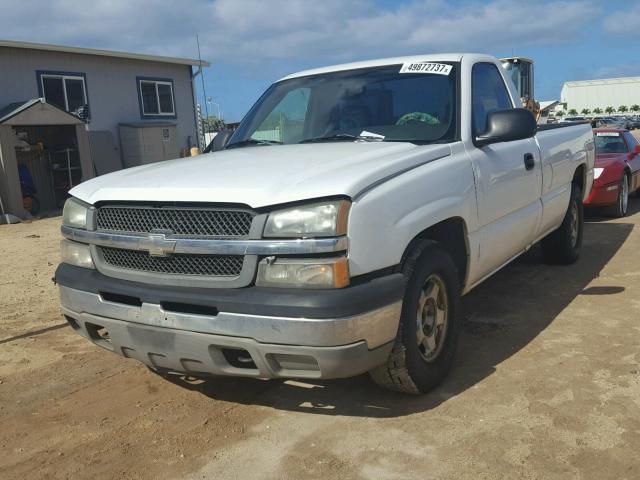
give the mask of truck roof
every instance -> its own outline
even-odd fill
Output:
[[[474,61],[485,61],[494,62],[498,60],[494,57],[489,55],[473,53],[443,53],[441,54],[430,54],[394,57],[341,64],[330,66],[306,70],[288,75],[277,81],[287,80],[294,78],[340,71],[365,68],[424,61],[429,62],[460,62],[464,56]]]

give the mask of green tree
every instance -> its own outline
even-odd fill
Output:
[[[602,112],[602,108],[601,110],[598,106],[598,108],[595,108],[593,111],[594,114],[601,114]]]
[[[623,105],[619,107],[618,106],[618,110],[620,113],[624,113],[628,111],[628,107],[624,105]]]
[[[630,110],[635,113],[636,112],[640,111],[640,105],[636,104],[635,104],[630,107]]]
[[[555,116],[557,117],[561,117],[564,116],[565,112],[562,110],[558,110],[560,111],[555,112]]]
[[[226,124],[223,120],[216,117],[210,117],[202,120],[205,132],[215,132],[220,131],[226,128]]]
[[[568,114],[574,116],[578,115],[578,114],[577,110],[572,108],[572,109],[569,110]]]
[[[609,107],[606,107],[605,112],[608,114],[614,113],[615,112],[615,108],[611,106],[607,106]]]
[[[584,115],[589,115],[591,113],[590,109],[586,108],[585,108],[581,110],[581,114]]]

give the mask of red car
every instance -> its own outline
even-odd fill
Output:
[[[630,193],[640,189],[640,145],[633,135],[626,130],[620,129],[599,128],[594,130],[596,157],[594,172],[594,184],[590,195],[584,205],[596,207],[611,207],[613,214],[618,217],[624,217],[628,210],[628,198]]]

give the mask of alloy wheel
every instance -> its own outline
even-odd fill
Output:
[[[418,304],[416,320],[416,337],[419,351],[423,359],[428,362],[433,362],[442,351],[446,336],[449,317],[449,301],[444,281],[438,274],[432,274],[426,279],[422,288]]]

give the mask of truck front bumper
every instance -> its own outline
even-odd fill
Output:
[[[94,271],[61,264],[56,273],[61,297],[62,311],[73,329],[97,345],[128,358],[133,358],[157,370],[194,375],[226,375],[268,378],[337,378],[357,375],[383,363],[389,355],[398,329],[404,286],[402,275],[394,274],[344,289],[319,291],[270,289],[253,287],[233,290],[159,287],[113,279]]]

